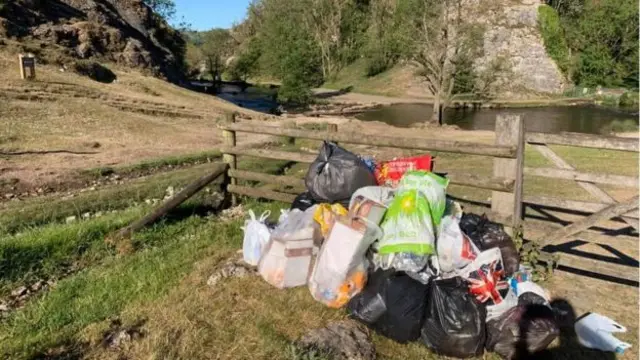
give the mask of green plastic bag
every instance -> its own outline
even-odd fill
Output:
[[[446,205],[446,187],[449,181],[430,172],[420,171],[412,171],[405,174],[399,184],[395,198],[389,207],[381,224],[384,235],[379,244],[378,251],[380,255],[403,253],[408,253],[420,256],[427,256],[435,254],[435,230],[441,221]]]
[[[399,191],[411,189],[415,189],[422,193],[427,199],[431,213],[433,223],[437,226],[439,226],[441,220],[444,215],[446,207],[446,190],[449,180],[431,172],[421,171],[412,171],[406,173],[401,180],[399,184]]]

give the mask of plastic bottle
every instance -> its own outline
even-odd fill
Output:
[[[623,354],[624,350],[631,347],[631,344],[623,342],[614,337],[611,333],[623,333],[627,331],[625,327],[619,324],[607,317],[596,313],[590,313],[577,321],[574,326],[579,342],[584,346],[589,348],[618,353]]]

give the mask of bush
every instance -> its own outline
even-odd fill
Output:
[[[569,51],[561,24],[559,15],[553,8],[547,5],[541,5],[538,9],[538,19],[541,33],[547,53],[556,63],[560,69],[566,75],[570,66]]]
[[[96,81],[104,83],[111,83],[118,77],[110,69],[96,62],[92,61],[81,60],[76,62],[73,66],[74,71],[81,75],[86,76]]]
[[[637,92],[639,91],[628,91],[621,95],[620,99],[619,100],[619,106],[621,107],[630,108],[638,110],[640,103],[639,104],[639,99],[640,93]]]

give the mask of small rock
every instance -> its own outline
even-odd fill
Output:
[[[8,193],[3,196],[7,199],[12,199],[15,195],[11,193]]]
[[[45,282],[41,280],[38,281],[32,285],[31,286],[31,290],[35,292],[39,291],[45,284]]]
[[[244,218],[245,216],[245,212],[242,206],[243,205],[238,205],[238,206],[223,210],[220,214],[220,220],[224,222]]]
[[[152,205],[152,200],[150,199],[145,199],[145,203],[150,205],[151,203]]]
[[[103,214],[103,212],[99,211],[95,213],[94,216],[96,218],[101,217]]]
[[[76,216],[70,216],[66,218],[65,221],[68,224],[72,223],[76,221]]]
[[[121,178],[121,176],[116,174],[114,175],[113,175],[112,179],[117,181],[118,180],[122,179]]]
[[[209,278],[207,281],[207,285],[212,286],[216,286],[221,280],[232,277],[245,277],[256,274],[256,270],[248,265],[243,263],[241,260],[237,259],[231,259],[226,262],[213,274]]]
[[[107,342],[109,347],[113,348],[117,348],[121,346],[123,343],[128,342],[131,340],[131,335],[125,330],[120,330],[111,336],[109,340]]]
[[[94,191],[96,190],[96,186],[93,186],[89,188],[89,190]]]
[[[36,191],[39,195],[40,194],[44,193],[44,189],[42,188],[37,188]]]
[[[376,352],[373,344],[367,332],[357,322],[350,320],[346,320],[331,323],[327,327],[318,329],[311,330],[298,341],[296,342],[296,346],[301,349],[315,349],[330,355],[332,359],[347,360],[374,360],[376,357]]]
[[[82,217],[84,219],[89,219],[91,217],[91,213],[89,212],[87,212],[83,214]]]
[[[19,297],[26,294],[28,290],[27,287],[23,286],[16,289],[11,292],[11,296],[15,297]]]
[[[4,303],[0,303],[0,312],[8,312],[10,310],[7,304]]]

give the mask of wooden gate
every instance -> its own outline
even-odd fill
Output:
[[[559,264],[574,271],[583,272],[637,286],[638,282],[638,260],[627,256],[612,247],[616,243],[626,242],[634,246],[633,254],[637,254],[638,239],[637,235],[638,225],[638,177],[578,171],[548,145],[555,145],[597,149],[620,152],[638,152],[639,146],[637,139],[570,133],[554,134],[526,133],[526,142],[554,166],[547,168],[523,167],[525,177],[542,177],[554,179],[571,180],[590,195],[593,201],[579,201],[561,198],[537,196],[527,196],[523,198],[525,208],[545,209],[550,211],[579,213],[586,216],[559,228],[546,227],[546,232],[536,238],[536,242],[549,251],[557,250],[562,246],[572,249],[573,243],[567,243],[579,239],[576,246],[586,243],[596,243],[613,255],[616,261],[608,264],[602,256],[597,260],[567,254],[560,257]],[[598,224],[611,219],[618,219],[633,229],[632,234],[616,234],[607,238],[602,236],[602,231],[589,229]],[[636,196],[631,196],[619,203],[604,189],[603,184],[632,189]],[[606,168],[608,164],[601,164],[602,168]],[[541,227],[539,223],[530,226]]]

